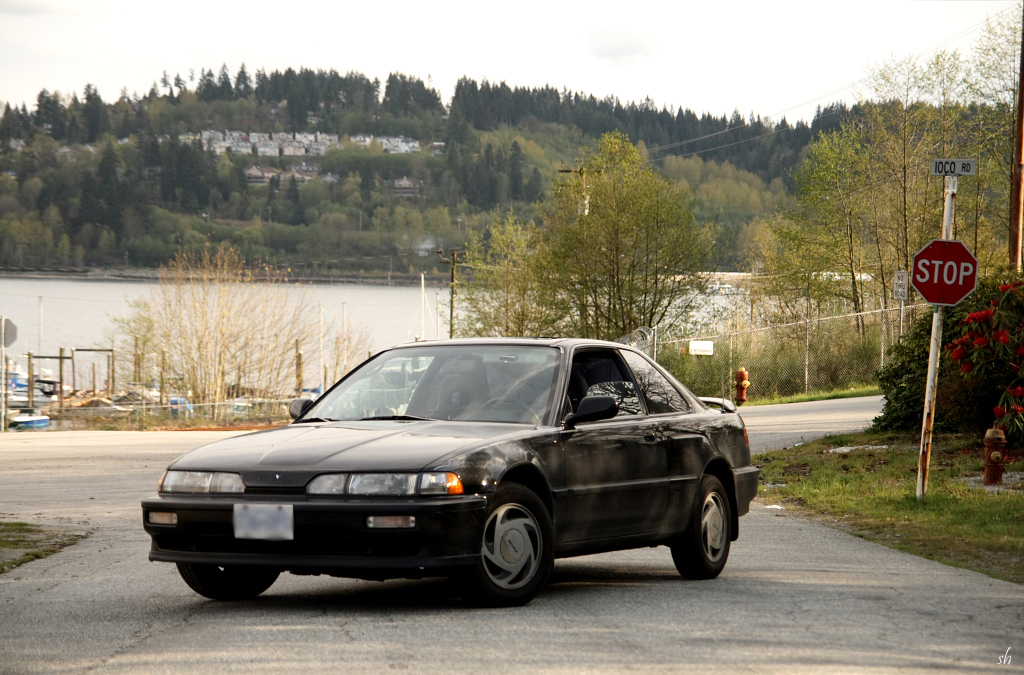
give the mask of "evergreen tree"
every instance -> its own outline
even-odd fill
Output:
[[[543,193],[543,181],[539,169],[535,166],[530,178],[526,184],[524,190],[524,197],[527,201],[534,202],[540,199]]]
[[[1,143],[0,152],[5,151],[10,140],[21,136],[21,127],[20,116],[16,108],[12,109],[9,103],[5,105],[4,113],[0,119],[0,145]]]
[[[213,76],[212,71],[207,71],[204,67],[201,71],[199,82],[196,89],[197,96],[203,101],[212,101],[218,99],[218,88]]]
[[[234,88],[235,95],[239,98],[247,98],[252,95],[253,91],[252,84],[244,63],[243,62],[236,76]]]
[[[523,199],[523,158],[521,148],[517,142],[513,141],[511,145],[510,152],[508,171],[510,198],[517,201]]]
[[[297,205],[300,199],[300,195],[297,180],[294,174],[290,178],[287,189],[286,198],[292,203]]]
[[[217,98],[221,100],[232,100],[234,97],[234,91],[232,86],[231,79],[226,64],[222,64],[218,77],[217,84]]]
[[[85,100],[82,111],[85,130],[85,142],[90,143],[95,142],[100,135],[109,131],[108,111],[96,88],[90,84],[86,84],[84,95]]]

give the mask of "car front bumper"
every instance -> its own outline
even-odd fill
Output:
[[[232,497],[172,496],[156,495],[142,502],[144,528],[152,538],[150,561],[202,563],[221,565],[256,565],[271,566],[299,573],[323,573],[370,578],[429,575],[429,571],[471,564],[479,553],[479,539],[488,502],[486,495],[396,500],[345,500],[311,499],[299,494],[291,498],[241,495]],[[274,541],[235,538],[233,526],[234,504],[291,504],[294,512],[294,540]],[[415,516],[415,527],[399,529],[372,529],[367,526],[367,516]],[[152,511],[176,513],[175,525],[159,525],[148,522]]]

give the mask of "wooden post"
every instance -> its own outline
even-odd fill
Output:
[[[457,278],[456,274],[457,262],[457,250],[452,250],[451,267],[450,297],[451,301],[450,314],[450,321],[449,338],[454,338],[456,309],[456,292]]]
[[[30,408],[34,407],[35,399],[34,393],[35,389],[34,382],[34,367],[33,354],[30,350],[27,354],[28,370],[28,377],[27,375],[28,387],[27,393],[28,401],[28,405]]]
[[[341,338],[337,336],[335,347],[336,351],[335,356],[333,376],[333,381],[337,381],[339,377],[344,375],[343,371],[339,376],[339,363],[341,356]]]
[[[164,407],[167,403],[165,393],[165,383],[166,361],[166,345],[164,345],[162,349],[161,356],[160,383],[160,405]]]
[[[7,398],[8,388],[6,346],[6,331],[7,321],[5,316],[0,315],[0,433],[6,432],[7,422]]]
[[[110,398],[113,399],[116,389],[116,364],[115,351],[112,347],[110,351],[108,377],[110,388]]]
[[[98,364],[93,360],[92,389],[94,398],[98,396],[97,383],[97,376]]]
[[[296,384],[296,396],[301,398],[303,389],[303,355],[299,348],[299,340],[295,339],[295,354]]]
[[[76,349],[71,349],[71,368],[72,390],[73,392],[77,391],[77,375],[75,356]]]
[[[64,382],[64,369],[65,349],[62,345],[59,349],[59,368],[58,391],[58,408],[64,408],[64,394],[63,390]]]

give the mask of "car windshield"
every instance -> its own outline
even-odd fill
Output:
[[[385,352],[365,363],[316,403],[303,417],[334,420],[397,419],[430,419],[541,424],[552,403],[559,356],[558,350],[550,347],[521,345],[461,345],[448,343],[402,348]]]

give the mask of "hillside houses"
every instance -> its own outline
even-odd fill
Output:
[[[281,183],[294,177],[298,183],[303,184],[308,182],[317,176],[316,167],[303,162],[296,166],[289,172],[284,172],[271,168],[266,168],[258,165],[250,167],[245,171],[246,183],[254,185],[268,185],[272,179],[277,178]],[[338,182],[337,177],[330,173],[320,176],[321,179],[333,184]]]
[[[204,149],[211,150],[216,154],[226,153],[252,155],[263,157],[292,156],[323,156],[329,149],[341,147],[339,134],[302,132],[278,132],[277,133],[205,130],[197,134],[193,133],[178,134],[179,143],[189,144],[199,141]],[[375,136],[364,134],[356,134],[349,139],[357,145],[368,148],[375,142],[386,153],[404,154],[422,151],[419,141],[403,137]],[[439,148],[443,153],[443,144],[431,144],[431,152],[438,154]]]
[[[199,141],[204,149],[210,150],[217,154],[226,153],[252,155],[263,157],[296,156],[322,156],[331,148],[341,147],[338,134],[325,133],[253,132],[205,130],[197,134],[191,133],[178,134],[178,142],[190,144]]]
[[[393,181],[392,189],[396,196],[408,198],[416,198],[420,197],[420,191],[424,182],[404,176]]]

